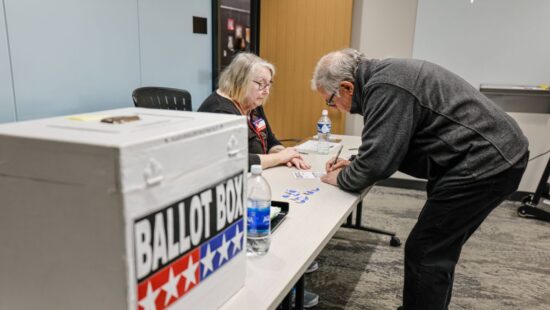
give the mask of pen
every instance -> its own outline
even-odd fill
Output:
[[[343,148],[343,145],[340,145],[340,147],[338,151],[334,160],[333,164],[334,166],[337,162],[337,160]]]

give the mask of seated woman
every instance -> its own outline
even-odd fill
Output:
[[[262,106],[265,102],[269,94],[275,70],[274,66],[254,54],[248,53],[239,53],[220,75],[218,89],[209,96],[201,105],[197,111],[202,112],[209,112],[242,115],[247,117],[248,127],[249,165],[261,164],[264,169],[285,163],[289,167],[294,166],[299,169],[311,169],[310,165],[306,163],[298,152],[293,148],[285,148],[277,139],[271,129],[266,117]],[[304,307],[309,308],[315,306],[320,298],[317,294],[305,290],[304,295]],[[306,272],[313,271],[318,267],[315,261]]]
[[[249,165],[261,164],[264,169],[285,163],[289,167],[294,166],[299,169],[308,169],[312,168],[303,159],[296,149],[291,147],[285,148],[277,139],[271,129],[266,117],[262,106],[265,102],[269,94],[275,70],[273,65],[251,53],[240,53],[233,60],[222,72],[219,79],[219,88],[208,97],[201,105],[197,111],[202,112],[209,112],[242,115],[247,116],[248,127]]]

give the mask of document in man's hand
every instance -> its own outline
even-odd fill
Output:
[[[296,147],[297,151],[301,153],[316,153],[318,148],[318,141],[314,140],[309,140],[297,146]],[[329,151],[331,151],[335,149],[341,143],[328,142],[329,146]]]

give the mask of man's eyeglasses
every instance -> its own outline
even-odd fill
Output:
[[[261,91],[266,89],[267,88],[271,88],[273,84],[273,82],[268,83],[255,81],[251,81],[257,84],[258,85],[258,89]]]
[[[333,92],[329,98],[325,101],[328,106],[331,107],[335,106],[334,102],[333,101],[334,98],[336,94],[336,90],[335,92]]]

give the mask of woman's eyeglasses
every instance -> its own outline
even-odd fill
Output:
[[[270,89],[272,87],[273,83],[273,82],[268,83],[255,81],[251,81],[257,84],[260,91],[264,90],[268,88]]]
[[[327,105],[327,106],[332,107],[336,105],[334,103],[333,100],[336,94],[336,91],[331,94],[332,95],[328,98],[329,99],[325,101]]]

